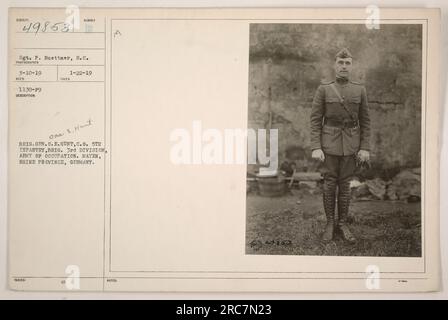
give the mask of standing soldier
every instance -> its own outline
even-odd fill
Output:
[[[370,123],[366,90],[364,86],[358,83],[349,80],[349,76],[352,69],[352,56],[346,47],[336,54],[334,67],[336,76],[335,80],[321,84],[318,88],[312,104],[311,121],[311,140],[312,158],[322,161],[324,165],[323,178],[324,176],[323,202],[327,223],[323,236],[324,241],[332,240],[335,227],[339,230],[343,238],[350,242],[357,241],[346,224],[351,194],[350,181],[355,171],[357,162],[369,162],[369,155]],[[337,204],[338,220],[335,219],[336,195],[337,193]]]

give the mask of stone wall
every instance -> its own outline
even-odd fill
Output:
[[[379,30],[368,30],[365,25],[333,24],[252,24],[250,31],[249,110],[248,128],[267,128],[271,122],[273,128],[279,128],[279,161],[294,160],[303,171],[311,170],[314,165],[310,158],[309,140],[310,134],[309,118],[313,96],[321,81],[334,78],[333,66],[335,53],[342,47],[348,47],[354,58],[353,80],[363,82],[366,87],[369,101],[372,130],[372,167],[386,170],[420,166],[421,95],[422,57],[422,29],[420,25],[381,25]]]

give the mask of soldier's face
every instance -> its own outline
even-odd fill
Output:
[[[335,62],[335,71],[337,76],[341,77],[348,78],[349,75],[352,69],[352,58],[337,58],[337,59]]]

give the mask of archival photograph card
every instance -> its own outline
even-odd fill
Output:
[[[197,9],[87,8],[72,6],[61,8],[11,8],[9,14],[9,152],[8,156],[9,284],[12,290],[39,291],[322,292],[418,292],[439,290],[439,80],[440,12],[436,9],[390,9],[374,7],[354,9],[245,8],[235,9]]]

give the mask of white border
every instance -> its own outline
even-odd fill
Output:
[[[73,299],[106,298],[143,299],[252,299],[336,299],[356,299],[448,299],[448,277],[444,276],[448,260],[448,231],[442,226],[448,226],[445,212],[448,207],[448,199],[440,196],[441,254],[442,271],[441,278],[443,284],[440,292],[419,294],[368,293],[362,294],[343,293],[339,294],[269,293],[164,293],[70,293],[61,292],[49,293],[17,292],[9,291],[7,287],[7,246],[6,188],[7,174],[6,160],[7,138],[7,83],[6,79],[7,61],[7,37],[8,7],[32,7],[37,5],[37,1],[0,1],[0,31],[2,42],[0,49],[1,61],[0,70],[5,70],[0,77],[1,92],[0,97],[0,299],[22,299],[26,298],[53,299],[68,298]],[[58,7],[69,5],[74,5],[98,7],[108,6],[113,7],[220,7],[308,7],[359,7],[373,4],[390,7],[440,7],[442,11],[442,30],[441,39],[446,39],[448,35],[447,21],[448,17],[448,3],[441,0],[432,1],[430,6],[424,1],[409,1],[405,3],[400,1],[339,1],[336,6],[334,2],[326,1],[315,1],[311,3],[304,1],[285,1],[277,2],[272,0],[252,1],[219,0],[193,1],[116,1],[80,1],[76,0],[66,1],[47,1],[38,1],[39,6]],[[443,147],[443,142],[448,136],[448,130],[442,126],[446,116],[444,110],[446,106],[446,94],[447,66],[446,61],[441,60],[441,79],[440,96],[443,106],[441,112],[442,131],[440,135],[441,158],[440,167],[441,178],[440,195],[444,195],[447,188],[448,173],[444,161],[448,159],[447,149]],[[446,57],[448,52],[448,43],[441,42],[441,58]]]

